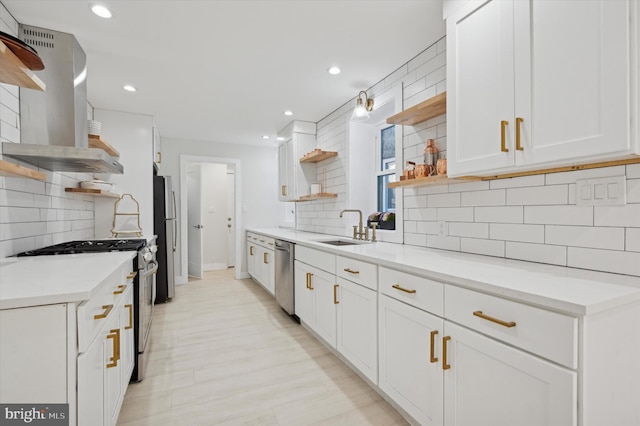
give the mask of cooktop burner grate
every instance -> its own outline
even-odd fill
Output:
[[[30,256],[49,255],[71,254],[118,251],[138,251],[146,245],[146,239],[123,239],[119,240],[86,240],[66,242],[38,249],[23,252],[16,255],[18,257]]]

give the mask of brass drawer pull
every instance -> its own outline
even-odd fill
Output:
[[[109,304],[111,305],[103,305],[102,308],[105,311],[101,314],[95,315],[94,318],[95,320],[99,319],[103,319],[107,317],[113,308],[114,307],[113,304]]]
[[[501,124],[501,151],[504,152],[509,152],[509,150],[506,146],[506,126],[508,125],[508,121],[502,119]]]
[[[308,273],[308,287],[306,287],[310,290],[314,290],[313,283],[312,284],[313,275],[312,273]]]
[[[120,329],[112,329],[108,335],[107,334],[107,339],[113,339],[113,355],[110,359],[111,362],[105,365],[108,368],[112,368],[117,366],[120,358]]]
[[[157,164],[161,164],[162,162],[162,154],[159,150],[157,153],[157,159],[158,157]]]
[[[127,326],[125,326],[125,330],[132,329],[133,327],[133,305],[131,304],[127,304],[123,305],[129,310],[129,325]]]
[[[137,276],[137,271],[133,271],[135,272],[131,272],[127,277],[127,279],[131,279],[135,278],[136,274]]]
[[[282,185],[281,188],[281,195],[283,196],[287,196],[287,189],[286,185]]]
[[[434,363],[438,362],[438,358],[435,355],[435,338],[438,333],[437,329],[432,331],[430,333],[430,363]]]
[[[398,284],[396,284],[391,287],[393,288],[407,293],[412,294],[416,293],[416,290],[414,289],[407,289],[402,287]]]
[[[451,364],[448,364],[448,360],[447,343],[452,338],[449,336],[444,336],[442,340],[443,350],[442,370],[447,370],[451,368]]]
[[[126,287],[126,285],[118,285],[117,290],[116,289],[113,293],[114,295],[121,294],[125,291]]]
[[[353,270],[349,268],[344,268],[344,271],[352,274],[356,275],[360,273],[359,271]]]
[[[524,149],[521,144],[521,123],[524,121],[523,118],[517,117],[516,120],[516,150],[523,151]]]
[[[268,264],[269,263],[267,259],[268,253],[264,252],[266,253],[263,253],[263,262],[264,264]]]
[[[254,255],[253,251],[254,247],[252,246],[249,247],[249,252],[251,253],[248,253],[252,256]]]
[[[333,290],[334,300],[334,304],[339,304],[339,301],[337,299],[337,290],[339,286],[338,284],[335,284]]]
[[[509,322],[498,319],[497,318],[486,315],[481,311],[475,311],[474,310],[473,315],[489,321],[503,326],[509,328],[515,327],[516,326],[516,322],[510,321]]]

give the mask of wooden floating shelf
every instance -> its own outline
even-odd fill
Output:
[[[295,201],[308,201],[322,199],[336,198],[338,194],[334,193],[320,193],[316,194],[313,194],[302,196],[297,200]]]
[[[338,154],[337,152],[331,151],[314,150],[304,155],[300,160],[301,164],[306,162],[311,163],[316,163],[324,160],[330,158],[337,156]]]
[[[475,181],[486,181],[504,179],[528,176],[566,172],[624,165],[640,163],[640,156],[634,156],[630,158],[601,162],[566,166],[562,166],[551,168],[508,173],[485,176],[464,176],[452,178],[443,175],[420,178],[410,179],[389,183],[387,188],[408,187],[464,183]]]
[[[30,168],[11,163],[0,159],[0,176],[11,177],[17,177],[26,178],[43,181],[46,181],[47,177],[45,173],[34,170]]]
[[[110,155],[116,158],[120,158],[120,153],[112,146],[108,143],[100,138],[100,136],[90,134],[88,137],[88,144],[90,148],[94,148],[101,149],[108,153]]]
[[[45,83],[39,78],[0,40],[0,82],[41,91],[45,91],[46,87]]]
[[[96,189],[80,188],[65,188],[65,192],[72,193],[87,195],[102,197],[116,198],[120,198],[120,195],[115,193],[103,190]]]
[[[446,92],[444,92],[416,105],[390,117],[385,121],[389,124],[406,125],[414,125],[446,113]]]
[[[450,178],[445,175],[437,175],[439,176],[419,177],[421,178],[408,179],[389,183],[387,188],[408,187],[431,185],[441,185],[463,183],[485,180],[483,177],[467,176],[455,178]]]

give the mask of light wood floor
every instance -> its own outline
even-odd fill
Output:
[[[259,285],[250,280],[234,280],[232,270],[207,272],[203,280],[192,281],[187,285],[177,287],[175,301],[157,306],[154,312],[148,373],[141,383],[129,385],[118,421],[119,426],[162,425],[381,425],[386,426],[407,424],[399,414],[361,379],[302,327],[291,320]]]

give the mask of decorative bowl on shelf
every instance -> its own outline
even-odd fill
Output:
[[[84,181],[80,182],[80,187],[86,189],[92,189],[108,191],[112,191],[115,184],[113,183],[108,182],[99,180],[93,180],[89,181]]]

